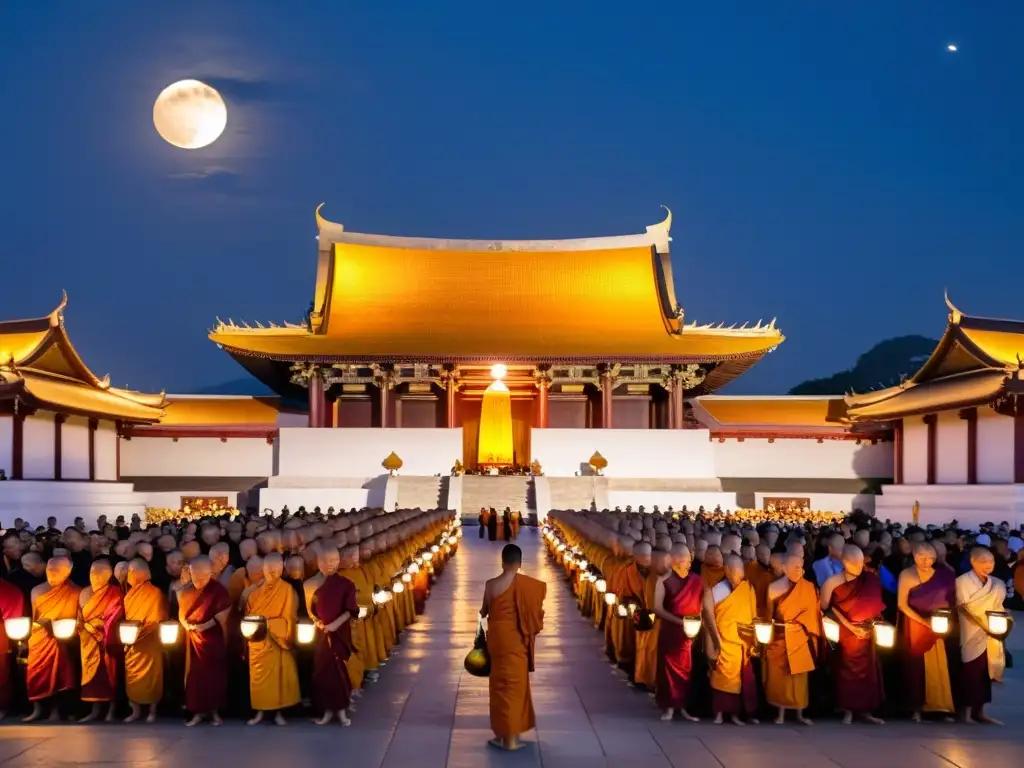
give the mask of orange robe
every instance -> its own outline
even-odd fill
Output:
[[[245,608],[247,615],[264,617],[266,621],[266,633],[262,640],[248,642],[248,648],[251,706],[258,711],[272,711],[284,709],[298,704],[301,699],[297,666],[293,651],[298,609],[296,593],[290,584],[281,578],[271,583],[265,582],[248,595]]]
[[[635,658],[636,640],[632,623],[629,619],[616,616],[611,622],[611,635],[614,648],[616,661],[621,664],[632,664]],[[632,598],[642,602],[645,596],[646,588],[646,577],[641,574],[634,562],[619,571],[613,588],[609,587],[616,595],[620,603]]]
[[[28,644],[29,649],[26,676],[26,684],[29,701],[37,701],[52,697],[56,693],[75,688],[78,682],[76,672],[67,641],[59,641],[52,636],[45,624],[58,619],[78,619],[80,588],[68,581],[57,587],[53,588],[37,597],[33,606],[33,625]]]
[[[487,647],[491,661],[489,680],[489,700],[491,728],[498,738],[509,738],[535,728],[535,715],[530,690],[529,674],[534,668],[534,644],[536,636],[543,628],[543,604],[546,593],[546,583],[517,573],[508,589],[490,602],[488,620]]]
[[[346,663],[353,689],[358,690],[362,688],[363,679],[367,669],[376,669],[379,665],[371,630],[368,636],[368,623],[366,619],[358,619],[358,614],[350,619],[351,629],[352,652]],[[361,572],[357,569],[340,569],[337,574],[352,582],[356,590],[356,597],[358,605],[368,605],[373,603],[366,594],[365,584],[361,584]]]
[[[657,676],[658,660],[658,638],[660,627],[660,620],[655,617],[653,629],[642,632],[636,632],[635,682],[654,690]],[[658,576],[652,572],[648,576],[645,584],[644,603],[649,611],[654,604],[655,591],[658,581]]]
[[[700,574],[705,589],[711,589],[720,582],[725,579],[725,571],[724,566],[709,566],[706,564],[702,564]]]
[[[713,711],[734,715],[757,713],[757,693],[751,660],[751,648],[754,640],[750,628],[756,615],[756,592],[749,582],[743,581],[725,598],[715,605],[715,623],[721,642],[718,658],[711,671],[710,682],[713,692]]]
[[[756,597],[757,618],[768,619],[768,590],[771,583],[777,579],[771,566],[765,566],[756,560],[745,564],[745,578],[754,590]]]
[[[125,649],[119,638],[119,625],[124,616],[123,599],[119,585],[109,583],[99,590],[95,590],[81,609],[82,624],[79,634],[82,672],[80,700],[88,702],[108,702],[117,699],[120,668]]]
[[[809,673],[814,670],[817,647],[823,634],[819,597],[813,583],[801,578],[787,593],[776,599],[773,610],[773,618],[776,623],[773,639],[766,647],[764,670],[766,700],[773,706],[780,708],[802,709],[807,707],[809,700]]]
[[[142,625],[135,643],[125,650],[125,680],[128,699],[135,704],[148,705],[159,703],[163,695],[163,674],[164,668],[163,649],[159,635],[159,623],[168,618],[167,600],[160,589],[148,581],[137,584],[129,590],[124,599],[125,618],[129,621],[138,621]]]

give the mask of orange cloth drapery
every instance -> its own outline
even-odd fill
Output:
[[[135,643],[125,650],[125,677],[128,698],[133,703],[146,705],[159,703],[163,694],[163,650],[159,635],[159,623],[168,618],[167,600],[160,589],[147,581],[137,584],[129,590],[124,600],[126,620],[139,621],[142,625]]]
[[[300,701],[298,672],[295,658],[292,652],[295,627],[297,619],[297,598],[294,590],[289,583],[279,579],[271,583],[265,582],[247,597],[246,614],[266,617],[266,635],[262,640],[248,642],[250,681],[251,708],[261,711],[275,711],[293,706]]]
[[[498,466],[513,465],[513,440],[511,396],[507,387],[502,381],[496,380],[488,387],[483,396],[480,415],[477,460],[479,465]]]

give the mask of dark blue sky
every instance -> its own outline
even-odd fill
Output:
[[[944,286],[965,312],[1023,318],[1024,137],[1024,3],[1014,0],[814,2],[454,2],[228,1],[8,0],[0,5],[0,145],[0,248],[4,268],[3,317],[38,316],[69,290],[68,329],[89,364],[121,386],[178,392],[239,377],[243,372],[205,337],[216,316],[253,320],[298,320],[311,297],[315,267],[313,207],[326,200],[326,215],[356,231],[447,237],[547,238],[640,232],[672,207],[676,290],[690,320],[732,322],[777,316],[787,343],[730,388],[733,392],[779,393],[806,377],[832,373],[883,338],[910,332],[937,336],[945,325]],[[229,104],[229,129],[214,146],[190,154],[163,143],[152,126],[152,101],[168,83],[191,76],[218,86]]]

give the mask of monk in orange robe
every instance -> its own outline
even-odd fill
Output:
[[[300,703],[300,694],[297,664],[292,652],[298,613],[296,592],[289,583],[282,579],[284,564],[281,554],[271,553],[263,561],[264,580],[247,595],[244,615],[263,617],[266,621],[265,636],[249,640],[248,655],[251,705],[257,714],[247,722],[250,726],[262,722],[266,712],[275,712],[275,725],[286,725],[282,710]]]
[[[381,652],[377,645],[377,639],[371,623],[371,619],[368,615],[352,619],[352,638],[354,651],[348,662],[349,675],[355,692],[362,688],[364,678],[372,681],[378,678],[378,669],[382,659]],[[356,600],[360,607],[359,616],[361,616],[364,606],[368,611],[372,605],[372,587],[359,567],[359,546],[348,546],[341,553],[341,562],[338,574],[352,582],[356,590]],[[307,593],[307,604],[311,601],[312,595],[322,582],[320,578],[313,590]]]
[[[720,548],[716,546],[709,546],[706,551],[701,567],[700,572],[704,588],[711,589],[726,578],[724,564],[724,556]]]
[[[26,682],[28,697],[33,704],[33,712],[22,722],[32,722],[40,719],[43,713],[43,702],[56,694],[74,689],[77,684],[77,676],[69,645],[73,640],[58,640],[52,633],[52,622],[59,620],[78,620],[80,588],[69,581],[72,566],[69,557],[60,556],[49,559],[46,568],[46,582],[34,588],[31,593],[33,626],[28,645],[29,649]],[[49,719],[56,721],[60,718],[59,708],[54,705]]]
[[[651,564],[651,548],[649,544],[639,541],[633,548],[633,562],[618,573],[613,590],[620,604],[631,602],[643,604],[645,599],[647,578]],[[616,616],[612,621],[611,634],[615,655],[615,661],[633,677],[635,671],[634,667],[636,646],[635,631],[629,617]]]
[[[141,718],[143,706],[149,706],[149,711],[146,721],[151,724],[157,720],[157,707],[163,696],[164,663],[163,648],[159,633],[160,622],[168,619],[167,599],[161,590],[150,582],[151,572],[147,562],[137,558],[130,563],[127,581],[129,589],[124,599],[125,620],[139,622],[140,628],[135,643],[125,649],[125,671],[126,691],[133,712],[124,720],[129,724]]]
[[[650,691],[654,691],[656,686],[659,658],[659,635],[661,620],[655,616],[652,628],[646,631],[636,631],[636,653],[634,681],[636,685],[645,687]],[[654,611],[658,583],[672,572],[670,552],[657,551],[653,553],[651,570],[646,579],[644,599],[645,610]]]
[[[521,524],[521,512],[517,510],[511,512],[510,524],[511,532],[511,540],[517,540]]]
[[[194,716],[185,724],[190,727],[197,725],[208,715],[216,726],[222,722],[219,711],[226,707],[228,691],[227,665],[228,659],[225,626],[231,607],[230,599],[226,588],[213,578],[212,565],[208,557],[200,556],[190,563],[192,586],[179,595],[179,619],[186,633],[187,652],[186,663],[185,706]]]
[[[731,554],[725,560],[726,579],[710,590],[705,591],[704,600],[709,643],[708,656],[712,663],[710,678],[712,693],[712,707],[716,724],[722,724],[728,715],[733,723],[743,725],[741,717],[746,716],[751,723],[757,723],[758,698],[751,654],[753,643],[752,624],[756,616],[756,593],[745,577],[745,569],[741,558]]]
[[[769,591],[769,603],[776,626],[773,638],[766,647],[763,673],[765,678],[765,692],[768,703],[780,710],[775,723],[784,724],[786,709],[795,709],[797,721],[808,726],[812,723],[803,713],[809,702],[809,673],[815,669],[818,649],[823,632],[820,603],[816,588],[804,578],[804,559],[802,554],[795,553],[786,556],[784,577],[773,583]]]
[[[535,717],[530,690],[529,673],[534,670],[534,647],[536,635],[543,629],[543,604],[546,594],[546,583],[518,573],[522,564],[522,553],[518,545],[505,545],[502,554],[502,574],[486,583],[481,616],[488,619],[487,646],[491,661],[489,683],[490,721],[495,737],[490,744],[501,749],[514,750],[520,748],[519,735],[535,727]]]
[[[93,703],[91,712],[79,722],[92,722],[100,717],[103,704],[107,704],[106,722],[113,722],[118,688],[120,669],[125,649],[119,638],[119,625],[124,617],[123,599],[120,586],[114,581],[112,568],[108,560],[102,559],[92,563],[89,574],[90,586],[81,591],[79,602],[80,606],[80,637],[82,674],[81,683],[81,701]]]
[[[767,544],[761,543],[755,549],[756,559],[747,563],[745,569],[745,578],[755,592],[756,598],[757,618],[768,619],[768,588],[782,574],[776,575],[771,565],[771,551]]]
[[[0,721],[4,718],[12,700],[13,687],[11,677],[12,664],[13,660],[10,652],[10,643],[6,633],[4,622],[8,619],[18,618],[26,616],[25,596],[19,588],[7,580],[0,580]]]

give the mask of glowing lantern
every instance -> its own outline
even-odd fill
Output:
[[[141,628],[141,622],[135,621],[122,621],[118,626],[118,633],[120,642],[126,646],[132,646],[137,641]]]
[[[873,624],[873,630],[875,642],[877,647],[885,649],[893,648],[895,644],[895,627],[887,622],[878,621]]]
[[[827,616],[823,618],[823,624],[825,636],[828,641],[832,643],[838,643],[840,636],[840,625],[833,619]]]
[[[950,627],[951,612],[947,609],[941,609],[934,612],[930,619],[931,630],[936,634],[943,636],[949,633]]]
[[[397,579],[399,580],[394,581],[392,587],[392,592],[396,594],[400,594],[404,592],[405,586],[401,579]]]
[[[56,619],[51,624],[51,631],[54,638],[61,640],[68,640],[74,636],[77,628],[77,619],[65,618],[67,619]]]
[[[1001,638],[1009,633],[1011,626],[1011,621],[1010,614],[1005,611],[986,611],[988,632],[997,638]]]
[[[408,572],[402,574],[401,578],[402,582],[407,583],[411,583],[412,579],[412,574]]]
[[[177,644],[179,638],[180,628],[179,622],[172,620],[166,620],[159,623],[159,635],[161,644],[165,646],[171,646]]]
[[[240,625],[241,635],[247,640],[256,640],[258,633],[266,629],[266,621],[264,617],[260,616],[246,616],[242,618]]]
[[[4,619],[4,627],[6,634],[9,638],[18,642],[22,641],[30,635],[32,621],[29,617],[17,617]]]
[[[605,602],[608,606],[612,606],[616,604],[617,598],[615,594],[611,592],[605,592],[604,598]]]
[[[618,604],[617,609],[617,615],[622,618],[624,618],[628,616],[630,612],[628,608],[625,604]]]
[[[588,568],[588,561],[584,559],[583,559],[579,561],[579,568],[584,570]]]
[[[598,578],[595,583],[595,587],[598,592],[603,594],[607,592],[607,581],[603,578]],[[613,596],[612,596],[614,601],[614,594]]]
[[[763,645],[771,641],[773,633],[773,621],[757,619],[753,623],[754,632],[756,641]]]
[[[682,620],[684,633],[688,638],[693,639],[698,635],[701,629],[702,623],[701,617],[698,615],[693,616],[684,616]]]
[[[435,544],[431,546],[431,552],[435,554],[439,553],[440,549],[439,545]]]
[[[369,608],[366,606],[359,606],[358,617],[359,619],[363,619],[367,617],[369,613]]]
[[[302,619],[297,622],[296,631],[296,640],[299,645],[309,645],[314,641],[316,634],[316,627],[314,623],[307,619]]]
[[[407,569],[407,573],[411,575],[419,572],[420,568],[419,564],[415,563],[410,564]]]
[[[425,552],[423,555],[423,560],[428,563],[432,561],[433,559],[433,553],[431,552]]]

